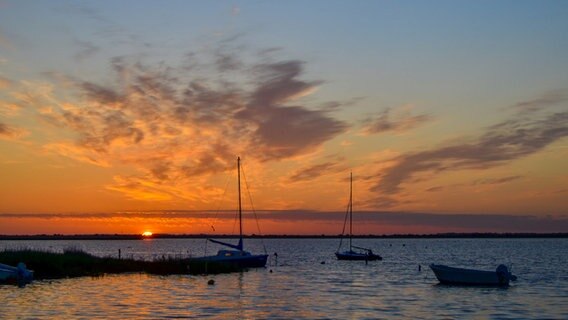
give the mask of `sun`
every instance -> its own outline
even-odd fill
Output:
[[[142,234],[143,237],[150,237],[154,234],[150,231],[144,231]]]

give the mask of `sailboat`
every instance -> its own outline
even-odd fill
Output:
[[[209,241],[231,248],[232,250],[227,249],[219,250],[216,255],[194,258],[194,260],[207,261],[219,263],[224,263],[241,268],[246,268],[265,267],[268,255],[266,254],[253,254],[244,250],[243,239],[242,209],[241,202],[241,188],[240,157],[237,158],[238,186],[238,206],[239,228],[239,240],[237,245],[213,239],[206,239]]]
[[[346,215],[342,235],[342,237],[345,230],[345,225],[347,221],[347,215],[349,218],[349,250],[341,252],[339,251],[341,248],[343,240],[343,237],[341,238],[339,246],[335,254],[338,260],[363,260],[367,261],[382,260],[381,256],[373,253],[371,249],[355,246],[352,243],[352,232],[353,222],[352,224],[353,209],[352,182],[353,180],[351,172],[350,179],[350,194],[349,198],[348,209]]]

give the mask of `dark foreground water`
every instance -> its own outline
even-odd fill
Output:
[[[270,266],[241,273],[207,276],[154,276],[139,274],[117,275],[93,278],[89,277],[51,281],[37,281],[22,289],[12,286],[0,286],[0,319],[158,319],[162,318],[231,319],[424,319],[568,319],[568,239],[357,239],[356,244],[373,248],[385,260],[367,263],[338,261],[333,257],[339,241],[332,239],[264,239],[264,244],[271,255]],[[196,255],[204,254],[205,241],[200,239],[155,239],[124,241],[0,241],[0,249],[30,247],[59,251],[72,246],[100,256],[117,255],[120,248],[123,256],[138,258]],[[511,265],[519,280],[507,288],[452,287],[438,284],[432,271],[427,267],[430,262],[492,270],[500,263]],[[262,240],[244,240],[250,251],[262,252]],[[209,254],[218,249],[210,244],[206,247]],[[207,285],[209,279],[215,279],[215,285]],[[279,253],[276,265],[273,252]]]

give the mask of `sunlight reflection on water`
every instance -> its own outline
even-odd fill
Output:
[[[270,253],[278,252],[278,266],[274,266],[274,258],[271,254],[270,267],[241,273],[207,276],[153,276],[141,274],[116,275],[93,278],[89,277],[35,282],[22,289],[11,286],[0,286],[0,314],[3,319],[33,318],[46,319],[145,319],[168,318],[257,319],[261,318],[280,319],[308,318],[312,319],[447,318],[538,319],[543,318],[568,319],[566,300],[568,293],[568,280],[566,264],[568,255],[568,239],[360,239],[360,245],[372,247],[384,257],[383,261],[365,263],[337,261],[333,255],[338,241],[331,239],[266,239],[265,243]],[[124,254],[151,259],[155,256],[172,255],[203,254],[203,239],[156,239],[148,241],[0,241],[0,249],[18,247],[48,248],[58,251],[71,245],[101,256],[115,255],[120,247]],[[475,288],[438,285],[433,274],[426,265],[433,262],[490,269],[501,263],[513,263],[513,271],[520,279],[509,288]],[[262,251],[262,246],[258,240],[246,240],[251,251]],[[208,279],[215,279],[215,285],[207,285]],[[418,272],[418,264],[422,264],[422,271]]]

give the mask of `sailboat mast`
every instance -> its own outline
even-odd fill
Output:
[[[349,239],[350,251],[352,248],[352,210],[353,206],[352,197],[352,171],[350,174],[350,190],[349,207],[350,225]]]
[[[237,160],[238,178],[238,203],[239,223],[239,227],[240,239],[239,243],[242,244],[243,237],[242,224],[242,213],[241,196],[240,167],[240,158],[239,156]]]

